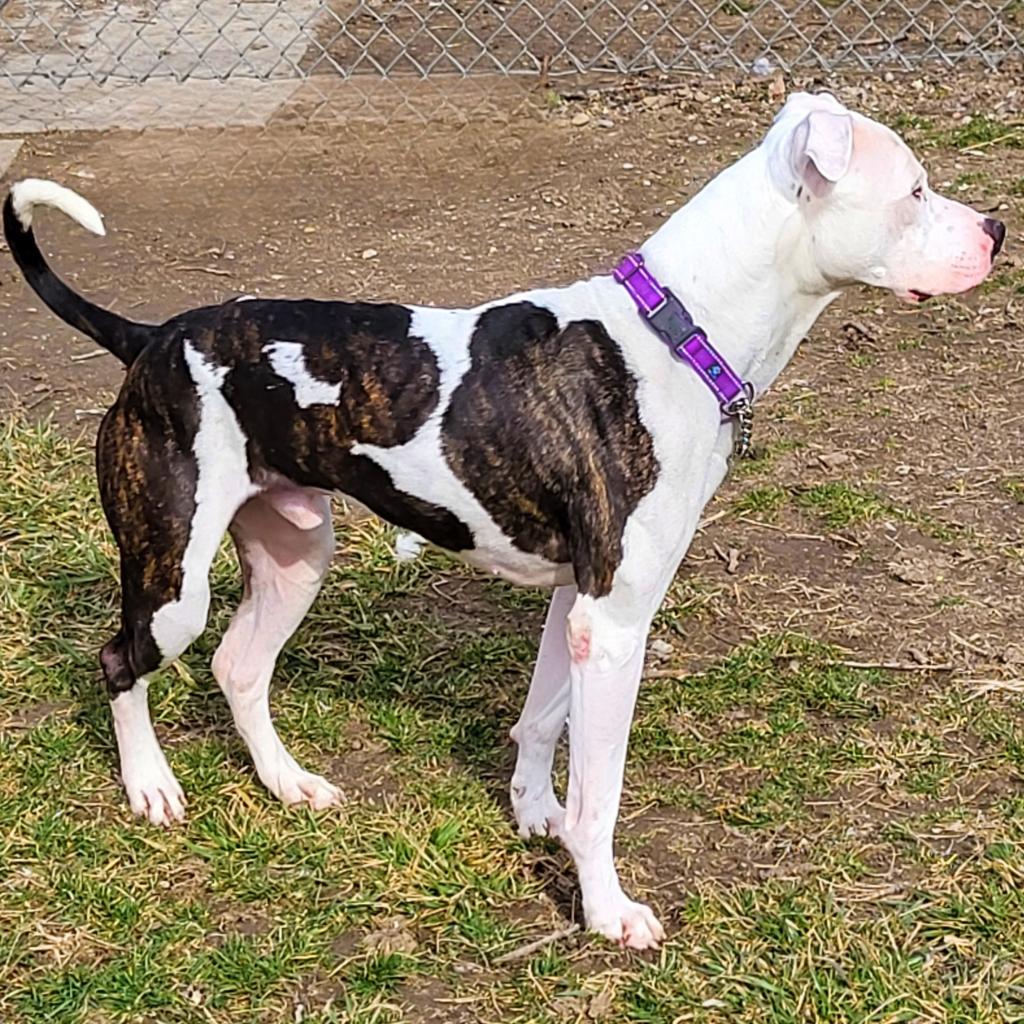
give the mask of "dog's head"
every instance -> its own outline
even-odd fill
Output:
[[[786,101],[764,143],[773,182],[797,208],[808,233],[814,267],[832,286],[860,282],[888,289],[906,301],[919,302],[934,294],[963,292],[983,282],[1004,239],[1005,225],[930,190],[924,168],[900,137],[882,124],[846,109],[829,94],[795,93]]]

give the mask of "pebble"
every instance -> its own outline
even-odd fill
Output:
[[[591,119],[590,115],[584,112],[579,112],[572,117],[571,124],[576,127],[581,127],[590,123]]]
[[[362,259],[367,260],[375,258],[378,256],[378,251],[372,248],[368,248],[361,253]]]

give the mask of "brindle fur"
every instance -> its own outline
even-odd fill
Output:
[[[122,625],[118,633],[104,648],[100,658],[111,696],[131,688],[137,678],[157,669],[161,659],[149,628],[152,616],[162,606],[180,597],[182,582],[182,562],[195,509],[196,464],[192,449],[198,426],[198,403],[180,345],[164,351],[149,349],[131,365],[116,402],[103,419],[97,437],[97,472],[102,505],[121,553]]]
[[[637,383],[626,367],[619,349],[597,321],[575,321],[561,329],[551,312],[527,301],[492,307],[479,318],[470,346],[471,366],[454,392],[443,419],[444,449],[449,465],[518,548],[557,563],[572,562],[579,592],[599,596],[608,593],[622,556],[621,540],[625,521],[656,481],[657,463],[650,435],[640,420],[636,396]]]

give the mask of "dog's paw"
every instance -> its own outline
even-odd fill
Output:
[[[511,800],[520,836],[525,839],[535,835],[557,837],[563,825],[565,812],[550,786],[536,796],[529,795],[523,787],[512,786]],[[523,790],[520,796],[519,789]]]
[[[315,810],[321,810],[340,803],[342,799],[341,791],[321,776],[298,769],[292,772],[284,773],[278,776],[275,793],[283,803],[289,806],[300,804],[305,804]]]
[[[152,824],[165,827],[184,820],[186,801],[182,790],[162,753],[145,763],[122,767],[122,778],[131,809],[138,816],[147,818]]]
[[[623,947],[637,950],[656,949],[665,936],[664,929],[648,906],[630,900],[623,893],[608,906],[590,910],[586,915],[589,930],[600,934]]]

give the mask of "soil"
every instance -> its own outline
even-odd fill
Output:
[[[554,75],[576,70],[642,71],[701,62],[711,68],[751,63],[769,51],[789,65],[812,65],[823,54],[833,67],[842,61],[854,67],[870,66],[880,60],[891,60],[895,46],[904,58],[913,58],[933,48],[956,54],[974,48],[997,52],[1019,37],[1024,14],[1010,6],[996,19],[985,6],[959,8],[954,19],[945,5],[935,0],[916,6],[912,17],[899,5],[840,5],[827,11],[813,4],[786,12],[784,5],[751,3],[744,0],[711,5],[698,3],[631,3],[612,0],[576,0],[571,4],[480,4],[470,0],[455,0],[422,8],[402,0],[380,0],[371,5],[350,0],[334,0],[320,16],[302,66],[307,73],[329,75],[381,69],[391,74],[502,69],[523,73],[544,69]]]
[[[40,242],[62,274],[93,299],[135,318],[157,320],[189,306],[244,294],[363,298],[462,306],[536,285],[564,283],[606,268],[619,253],[639,242],[716,171],[745,152],[766,129],[779,102],[779,80],[674,78],[522,91],[508,107],[494,103],[465,117],[322,123],[295,111],[263,131],[116,132],[40,135],[27,139],[8,177],[51,176],[81,190],[104,212],[109,234],[97,240],[55,215],[39,217]],[[793,630],[842,647],[850,659],[921,664],[892,705],[893,723],[912,713],[914,687],[968,686],[973,678],[1012,677],[1019,667],[1024,539],[1019,484],[1024,474],[1020,403],[1024,378],[1024,280],[1019,252],[1024,204],[1024,150],[1005,143],[963,151],[942,147],[925,129],[910,130],[935,187],[1007,220],[1009,233],[996,282],[971,297],[910,309],[879,293],[853,290],[825,314],[774,390],[759,403],[756,441],[769,456],[737,470],[716,498],[677,580],[674,606],[692,610],[658,635],[671,644],[671,663],[699,669],[734,645],[766,633]],[[19,409],[89,438],[120,384],[122,369],[41,307],[6,256],[0,262],[0,411]],[[847,103],[901,125],[912,115],[947,133],[978,112],[1020,124],[1024,92],[1010,77],[962,72],[934,80],[915,78],[785,82],[787,88],[830,85]],[[623,829],[649,837],[637,861],[646,879],[755,879],[811,870],[784,834],[773,849],[715,825],[647,818]],[[850,523],[828,522],[807,498],[831,485],[876,495],[901,513]],[[459,623],[509,616],[483,585],[454,579],[440,612]],[[384,758],[367,746],[360,756],[361,784],[349,779],[356,798],[386,801],[395,789]],[[576,914],[574,884],[558,855],[538,854],[536,867],[565,918]],[[788,498],[773,516],[734,511],[735,501],[755,489],[779,488]],[[861,809],[865,796],[854,791],[821,797]],[[436,1007],[444,993],[428,989],[422,999]],[[409,94],[405,109],[414,113],[422,96]]]

